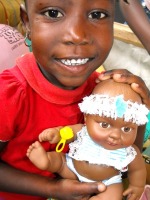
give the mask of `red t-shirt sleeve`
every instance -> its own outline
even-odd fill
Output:
[[[24,103],[25,93],[23,89],[23,86],[13,74],[8,70],[7,72],[7,70],[0,74],[0,141],[7,141],[11,139],[16,135],[18,131],[17,129],[21,128],[19,125],[19,116],[20,118],[24,110],[20,110],[24,107],[20,105]]]

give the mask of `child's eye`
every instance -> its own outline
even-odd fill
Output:
[[[131,131],[132,129],[129,127],[123,127],[120,129],[124,132],[126,132],[126,133]]]
[[[45,12],[44,13],[45,16],[52,18],[61,18],[63,15],[61,12],[55,9],[51,9]]]
[[[100,127],[105,128],[109,128],[110,126],[110,124],[105,122],[100,122],[99,125],[100,123]]]
[[[98,11],[94,11],[90,13],[89,16],[90,19],[101,19],[106,17],[106,14],[102,12]]]

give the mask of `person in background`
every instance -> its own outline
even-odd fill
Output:
[[[128,0],[126,1],[120,0],[120,4],[121,10],[125,19],[127,23],[139,39],[145,48],[148,52],[150,55],[150,22],[148,16],[146,15],[144,10],[139,0]],[[145,5],[149,6],[149,2],[145,2]]]

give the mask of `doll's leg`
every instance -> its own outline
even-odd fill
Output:
[[[66,158],[64,153],[58,153],[54,151],[52,152],[46,152],[42,145],[41,146],[40,142],[37,141],[30,146],[29,147],[27,151],[27,155],[32,163],[37,167],[42,170],[46,170],[51,172],[55,172],[57,173],[64,178],[75,179],[77,179],[76,175],[69,169],[66,163]]]
[[[104,192],[100,193],[95,196],[91,197],[90,200],[109,200],[107,199],[116,200],[122,200],[123,196],[122,197],[123,191],[123,187],[122,183],[118,183],[116,184],[112,184],[108,186],[107,187],[107,188]]]

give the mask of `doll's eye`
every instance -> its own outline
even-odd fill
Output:
[[[90,13],[89,16],[90,19],[101,19],[106,17],[106,14],[102,12],[98,11],[94,11]]]
[[[61,12],[55,9],[50,9],[43,14],[46,16],[52,18],[61,18],[63,15]]]
[[[122,127],[121,130],[126,133],[131,131],[133,129],[129,127]]]
[[[105,128],[109,128],[110,126],[110,124],[105,122],[100,122],[99,125],[100,123],[100,127]]]

